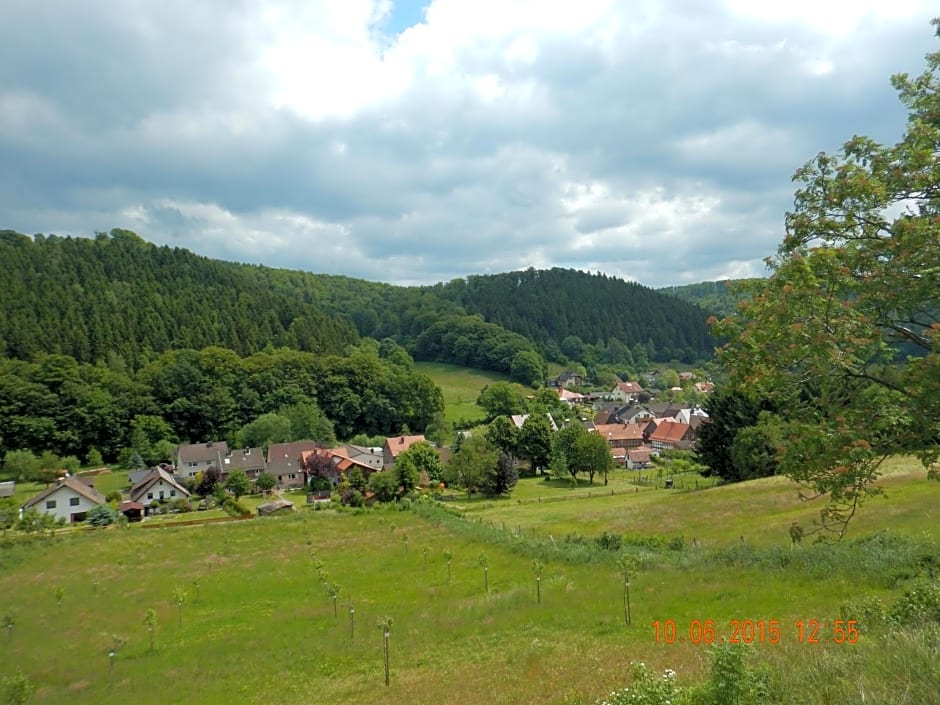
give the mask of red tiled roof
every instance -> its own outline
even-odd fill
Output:
[[[634,422],[629,424],[604,424],[596,425],[596,432],[606,438],[608,441],[639,440],[643,439],[643,426]]]
[[[416,443],[426,441],[425,435],[404,435],[387,439],[386,443],[391,455],[395,459],[398,455],[406,450]]]
[[[691,432],[691,425],[673,421],[663,421],[658,424],[656,429],[650,436],[650,441],[657,441],[665,443],[676,443],[682,440]]]

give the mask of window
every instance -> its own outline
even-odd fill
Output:
[[[170,493],[170,497],[175,497],[176,495],[176,494],[175,490],[171,490]]]
[[[56,507],[56,500],[48,500],[46,503],[46,509],[55,509]]]
[[[293,480],[296,479],[296,475],[294,474],[288,474],[287,477],[289,480]]]
[[[150,491],[147,495],[147,499],[152,500],[153,498],[153,493],[151,492]]]
[[[189,468],[190,467],[198,467],[199,464],[198,461],[192,461],[188,463]]]
[[[77,497],[73,497],[71,498],[70,499],[70,506],[79,506],[81,500]]]

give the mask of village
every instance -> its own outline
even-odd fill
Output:
[[[260,493],[271,498],[257,507],[258,514],[293,510],[293,503],[284,495],[289,492],[314,506],[331,502],[334,490],[354,475],[366,483],[373,474],[392,471],[399,456],[421,442],[432,447],[442,464],[449,460],[451,448],[434,446],[423,434],[405,434],[386,438],[383,446],[364,446],[347,443],[328,448],[313,439],[271,444],[267,447],[232,448],[224,439],[176,445],[171,461],[127,473],[128,485],[119,492],[104,494],[95,487],[97,473],[64,474],[51,486],[27,500],[20,509],[21,518],[32,511],[49,524],[67,525],[85,522],[96,507],[110,506],[127,522],[137,522],[154,515],[206,509],[206,492],[197,491],[208,476],[212,487],[226,488],[232,475],[244,476],[248,484],[237,494]],[[618,382],[609,392],[582,394],[572,390],[584,386],[584,379],[576,373],[566,372],[548,382],[564,406],[577,412],[557,418],[547,415],[553,433],[566,423],[580,423],[588,432],[606,439],[615,468],[633,472],[648,469],[657,455],[669,450],[692,451],[698,430],[709,418],[698,405],[654,401],[638,382]],[[445,487],[421,472],[419,487],[439,489]],[[516,414],[509,417],[514,429],[522,429],[530,414]],[[694,382],[696,392],[707,395],[714,387],[711,382]],[[377,497],[363,486],[364,503],[372,504]],[[466,438],[474,431],[460,431]]]

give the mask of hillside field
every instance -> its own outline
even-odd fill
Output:
[[[770,690],[766,702],[829,703],[879,702],[927,705],[940,702],[940,633],[934,628],[893,632],[863,620],[858,644],[800,643],[796,621],[851,619],[864,597],[892,605],[940,556],[939,483],[929,481],[909,463],[900,460],[885,479],[886,497],[867,504],[843,545],[789,544],[785,528],[815,511],[795,501],[793,487],[776,478],[733,486],[665,491],[643,486],[627,492],[625,478],[615,478],[616,485],[572,488],[527,478],[514,498],[496,501],[415,502],[409,509],[387,508],[350,512],[300,510],[292,516],[192,527],[107,529],[3,541],[0,553],[0,613],[12,616],[14,627],[1,636],[0,677],[21,671],[37,686],[32,703],[344,703],[397,705],[424,703],[538,703],[588,705],[628,682],[631,662],[644,660],[653,670],[674,668],[682,685],[700,681],[707,671],[708,646],[691,643],[691,623],[714,619],[718,638],[731,638],[732,620],[779,621],[780,644],[755,643],[753,657],[765,667]],[[628,536],[623,548],[641,562],[631,586],[631,625],[625,625],[623,582],[615,562],[621,552],[601,550],[592,539],[603,531]],[[391,616],[390,685],[384,686],[383,645],[378,619]],[[653,622],[675,621],[679,636],[672,644],[655,637]],[[143,617],[151,607],[159,615],[151,654]],[[539,604],[533,570],[535,559],[544,563]],[[335,614],[327,586],[339,586]],[[108,648],[120,643],[109,675]],[[173,596],[178,589],[187,593],[180,609]]]
[[[444,363],[430,362],[416,362],[415,366],[417,370],[429,376],[442,391],[445,403],[445,418],[452,423],[463,419],[471,421],[482,421],[487,414],[476,402],[481,390],[487,385],[497,381],[507,381],[508,377],[502,374]]]

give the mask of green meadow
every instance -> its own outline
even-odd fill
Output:
[[[867,503],[842,545],[790,544],[787,529],[794,520],[808,524],[817,508],[798,501],[793,487],[778,479],[711,488],[665,490],[631,484],[626,476],[575,488],[532,478],[523,481],[514,497],[498,501],[418,501],[408,506],[346,512],[301,510],[290,516],[213,525],[68,532],[52,537],[5,537],[0,555],[0,612],[12,616],[14,627],[0,636],[0,676],[22,672],[36,688],[31,703],[382,703],[387,705],[425,703],[529,703],[588,704],[629,683],[630,662],[645,661],[653,670],[676,669],[680,684],[696,684],[708,675],[709,647],[696,641],[689,625],[713,619],[717,640],[732,637],[732,620],[778,621],[780,643],[754,643],[750,651],[769,688],[764,703],[940,703],[940,636],[936,628],[889,629],[860,607],[878,602],[888,607],[940,566],[939,484],[900,460],[883,481],[886,496]],[[623,580],[615,562],[623,550],[639,561],[630,589],[631,625],[625,624]],[[832,644],[832,622],[838,619],[862,619],[858,644]],[[817,620],[828,643],[800,643],[797,621]],[[389,644],[390,685],[385,686],[381,618],[393,619]],[[678,629],[672,644],[657,638],[652,624],[670,619]],[[605,532],[624,536],[622,547],[607,551],[594,540]],[[143,618],[148,608],[158,613],[152,654]],[[539,603],[533,565],[543,563]],[[334,611],[328,585],[339,589]],[[180,589],[187,594],[181,607],[173,597]],[[119,645],[109,669],[108,649]]]
[[[443,393],[445,404],[445,418],[452,423],[461,420],[475,421],[484,419],[487,414],[476,402],[480,392],[485,386],[494,382],[508,380],[507,376],[494,372],[480,370],[443,363],[431,362],[415,362],[416,369],[430,377]]]

